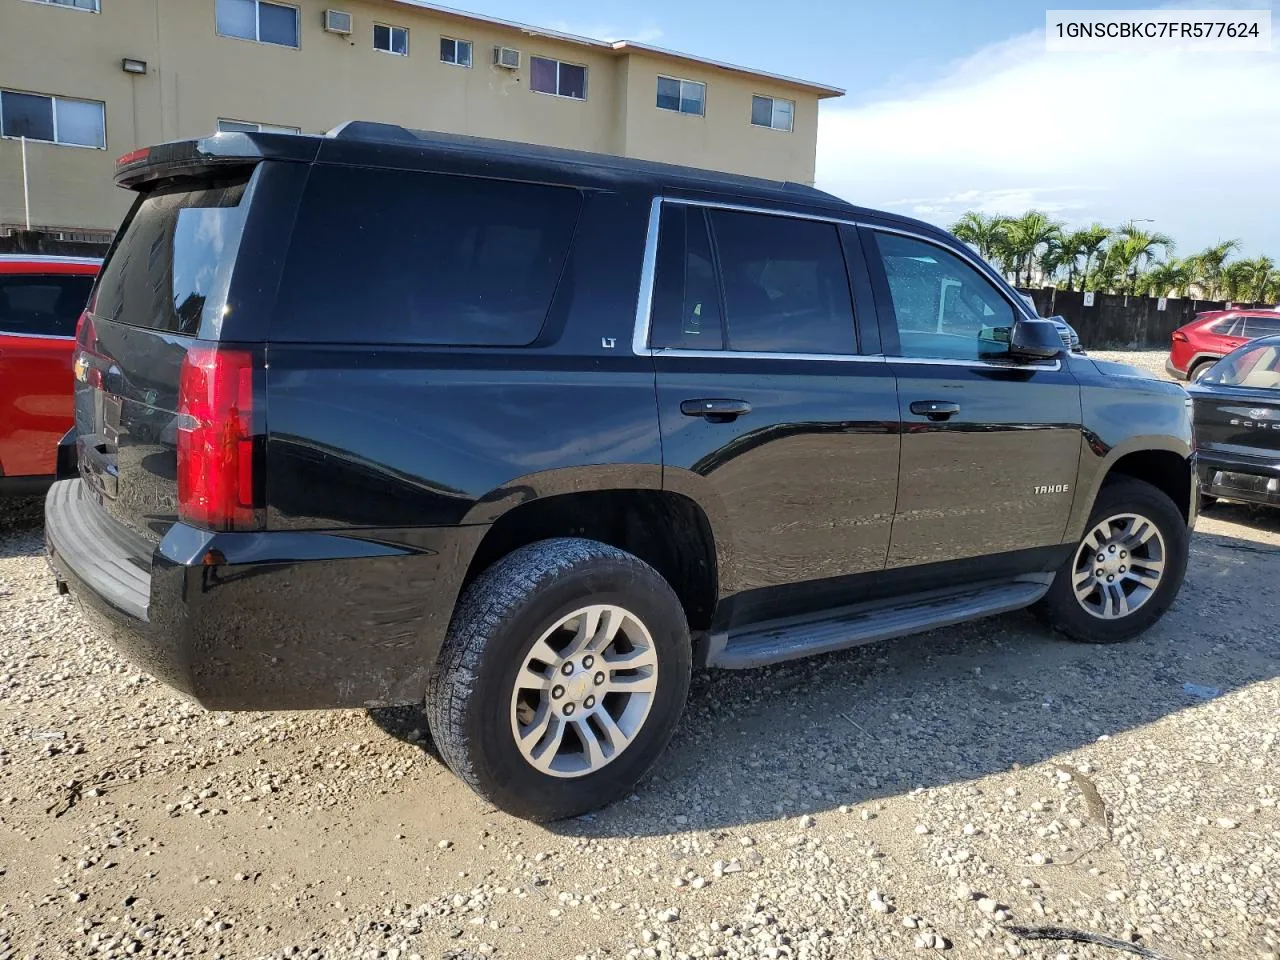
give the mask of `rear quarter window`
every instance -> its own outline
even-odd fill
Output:
[[[77,320],[85,306],[94,281],[93,275],[6,275],[0,274],[0,333],[34,336],[74,336]]]
[[[244,202],[248,178],[228,182],[185,184],[156,190],[139,198],[124,225],[118,241],[106,263],[96,291],[94,314],[101,318],[170,333],[192,336],[211,333],[220,326],[226,293],[244,225],[248,202]]]
[[[317,165],[312,171],[302,201],[284,270],[271,340],[289,342],[519,346],[533,342],[541,331],[566,259],[582,201],[579,190],[564,187],[437,174]]]

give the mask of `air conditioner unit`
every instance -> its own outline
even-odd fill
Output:
[[[520,66],[521,55],[519,49],[502,46],[495,46],[493,49],[493,65],[510,70],[518,70]]]
[[[351,13],[329,8],[324,14],[324,31],[341,35],[350,35],[353,31],[353,19]]]

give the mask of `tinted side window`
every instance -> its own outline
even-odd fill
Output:
[[[723,278],[728,349],[744,351],[794,353],[855,353],[856,345],[850,288],[838,232],[834,224],[771,215],[714,210],[707,212],[711,222]]]
[[[79,315],[85,306],[94,281],[93,275],[0,275],[0,333],[45,336],[73,336]]]
[[[405,343],[478,346],[527,345],[539,335],[565,262],[581,203],[581,193],[569,188],[423,173],[317,166],[311,171],[285,264],[273,340],[342,343]]]
[[[1237,327],[1240,322],[1240,318],[1227,318],[1216,322],[1209,327],[1209,331],[1214,334],[1221,335],[1231,335],[1234,331],[1238,332]]]
[[[668,203],[663,208],[660,230],[652,312],[651,345],[656,348],[669,347],[718,350],[723,348],[720,295],[714,269],[704,210]]]
[[[1244,318],[1244,336],[1249,339],[1253,339],[1276,334],[1280,334],[1280,317],[1275,318],[1258,316],[1249,316]]]
[[[1015,321],[1014,309],[991,282],[961,258],[934,244],[894,234],[874,233],[885,271],[900,342],[900,355],[907,357],[974,360],[1007,353],[1009,334]]]

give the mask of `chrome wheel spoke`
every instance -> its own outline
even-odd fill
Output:
[[[554,685],[554,668],[551,676],[547,676],[533,668],[530,664],[526,663],[517,678],[516,685],[518,690],[548,690]]]
[[[617,670],[630,670],[645,667],[656,667],[657,661],[655,652],[650,648],[637,648],[625,654],[615,655],[604,655],[602,658],[608,669]]]
[[[651,694],[657,691],[657,679],[656,672],[648,671],[634,673],[614,674],[606,680],[605,691],[612,693],[622,693],[635,694],[644,693]]]
[[[1144,518],[1138,518],[1127,532],[1124,541],[1132,548],[1140,547],[1148,543],[1157,532],[1154,524]]]
[[[1112,582],[1104,591],[1104,609],[1111,617],[1116,618],[1127,615],[1130,611],[1129,601],[1120,584]]]
[[[1088,596],[1095,589],[1096,583],[1092,570],[1086,570],[1082,572],[1077,571],[1074,579],[1073,588],[1077,596],[1083,598]]]
[[[1125,575],[1128,579],[1154,591],[1158,586],[1162,578],[1162,564],[1160,570],[1152,570],[1149,566],[1145,569],[1133,568]]]
[[[605,763],[608,758],[592,726],[586,719],[574,721],[574,728],[580,740],[589,765],[593,768],[597,768]]]
[[[611,752],[615,754],[625,747],[630,739],[622,730],[612,716],[605,709],[599,709],[594,716],[596,722],[603,730],[610,747]]]

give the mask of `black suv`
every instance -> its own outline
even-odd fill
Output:
[[[79,477],[56,484],[47,497],[47,546],[60,588],[75,593],[133,661],[211,709],[294,709],[423,703],[441,756],[471,786],[502,809],[537,820],[572,815],[623,796],[664,748],[682,711],[692,666],[749,668],[1031,606],[1067,637],[1092,643],[1125,640],[1152,625],[1171,603],[1182,581],[1198,493],[1188,401],[1181,387],[1065,351],[1053,324],[1038,320],[1000,276],[950,235],[926,224],[852,206],[811,188],[623,159],[353,122],[323,137],[236,133],[154,147],[120,159],[117,182],[137,192],[78,331],[76,406]]]

